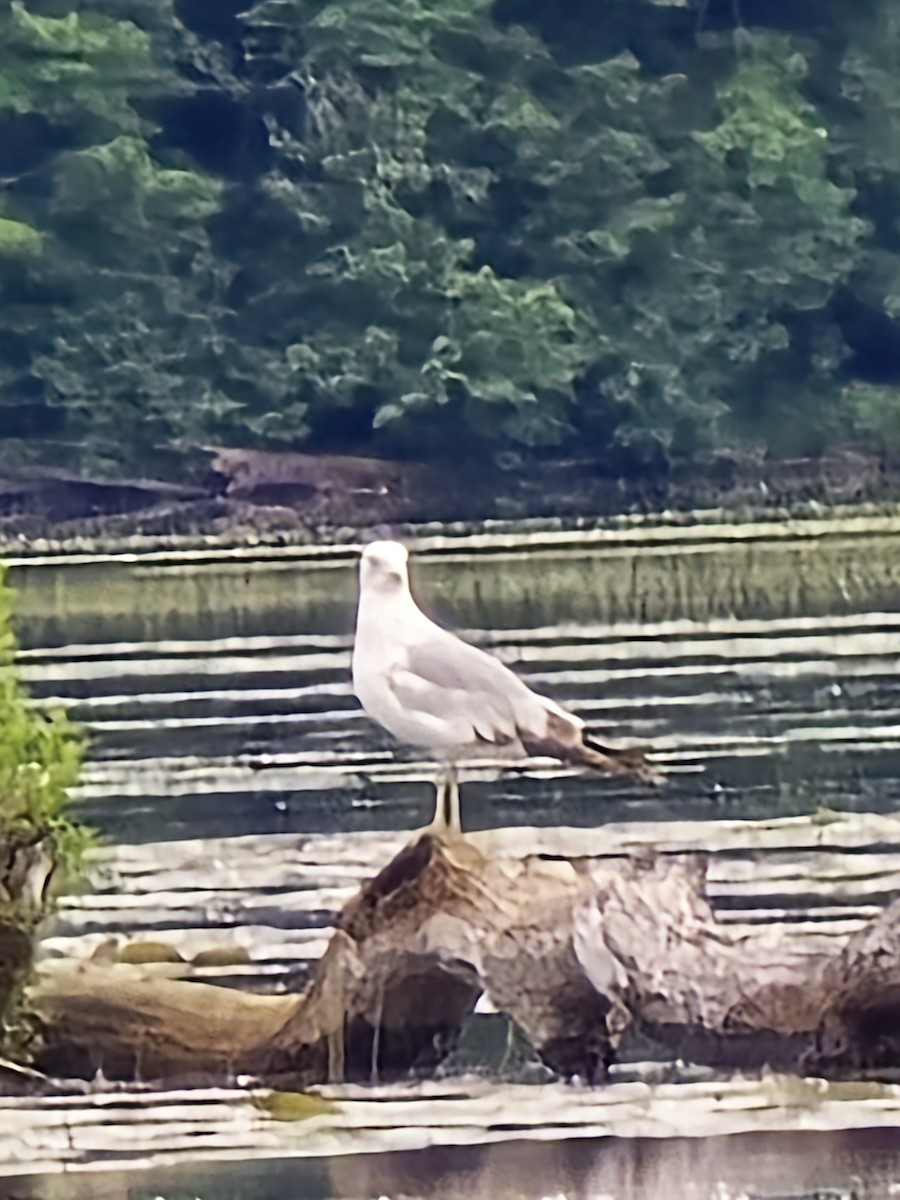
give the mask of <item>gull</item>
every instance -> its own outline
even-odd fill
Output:
[[[660,783],[663,774],[637,750],[600,744],[587,736],[583,720],[535,692],[500,661],[436,624],[421,611],[410,592],[407,549],[396,541],[375,541],[366,546],[360,559],[359,596],[352,662],[353,689],[367,715],[400,741],[427,750],[441,764],[437,779],[435,813],[428,830],[461,832],[458,783],[458,763],[491,754],[504,760],[519,761],[535,756],[548,757],[612,775],[628,775],[648,783]]]

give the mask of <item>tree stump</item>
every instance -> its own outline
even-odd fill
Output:
[[[828,953],[814,952],[787,927],[742,931],[718,924],[705,896],[705,862],[700,855],[606,859],[603,864],[483,855],[469,840],[425,835],[407,846],[344,907],[329,945],[306,991],[295,997],[254,996],[211,985],[163,977],[151,968],[93,963],[45,972],[32,993],[46,1036],[40,1066],[52,1074],[162,1080],[249,1075],[273,1085],[300,1087],[323,1081],[381,1079],[433,1068],[449,1050],[482,991],[515,1021],[547,1064],[564,1075],[599,1081],[626,1033],[649,1035],[679,1057],[720,1066],[763,1067],[833,1075],[898,1064],[900,1054],[900,902],[891,905],[869,926]]]

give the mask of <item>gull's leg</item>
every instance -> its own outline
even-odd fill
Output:
[[[456,764],[446,764],[440,770],[435,781],[436,794],[434,816],[429,824],[421,832],[443,836],[449,833],[461,833],[460,803]]]
[[[429,832],[440,834],[446,833],[447,828],[447,800],[449,785],[449,777],[446,769],[441,769],[435,780],[436,797],[434,814],[431,823],[425,828]]]
[[[449,831],[462,834],[459,785],[456,764],[452,764],[448,767],[446,798],[446,826]]]

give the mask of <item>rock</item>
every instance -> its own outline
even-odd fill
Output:
[[[184,963],[185,959],[176,948],[166,943],[149,940],[129,942],[120,947],[116,953],[115,960],[119,963],[137,965],[156,963]]]
[[[199,967],[222,967],[247,965],[252,961],[249,952],[243,946],[220,946],[202,950],[193,955],[190,961],[192,966]]]

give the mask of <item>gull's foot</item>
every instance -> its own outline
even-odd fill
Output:
[[[452,829],[442,822],[431,821],[431,823],[414,831],[411,836],[414,841],[426,835],[438,839],[445,840],[458,838],[464,836],[461,831]]]
[[[427,826],[415,831],[415,836],[420,837],[425,834],[440,838],[450,838],[463,836],[460,811],[459,790],[455,777],[440,779],[436,785],[436,800],[434,814],[432,820]]]

